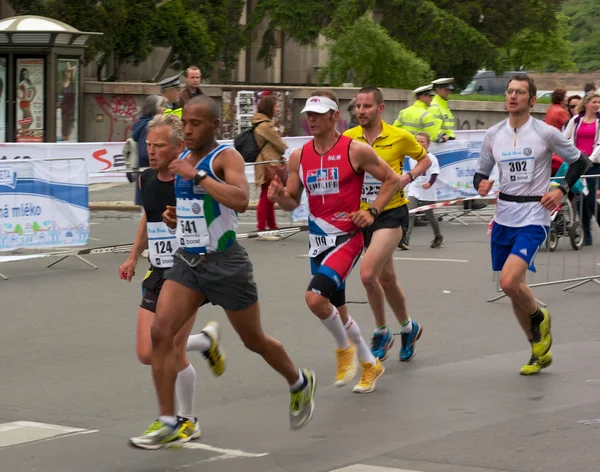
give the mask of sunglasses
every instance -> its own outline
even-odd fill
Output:
[[[569,105],[569,109],[575,109],[577,106],[578,105]]]

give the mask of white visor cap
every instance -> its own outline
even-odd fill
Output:
[[[338,111],[338,106],[336,102],[326,97],[318,96],[314,96],[308,98],[304,107],[301,113],[310,112],[314,112],[320,114],[324,114],[331,110]]]

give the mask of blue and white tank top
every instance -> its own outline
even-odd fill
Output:
[[[222,251],[232,246],[236,240],[236,230],[238,226],[237,212],[221,204],[208,194],[201,185],[196,185],[191,181],[176,175],[175,187],[177,222],[177,238],[181,247],[187,252],[199,254]],[[226,183],[217,177],[213,169],[213,162],[220,152],[231,146],[221,144],[204,157],[196,166],[197,171],[203,170],[208,173],[208,178],[212,178],[220,182]],[[187,149],[180,155],[179,159],[184,159],[191,152]]]

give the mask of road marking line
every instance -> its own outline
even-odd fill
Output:
[[[469,261],[467,260],[459,259],[455,259],[433,258],[422,258],[412,257],[414,258],[408,257],[395,257],[392,259],[397,260],[415,261],[422,262],[447,262],[466,263]]]
[[[222,454],[226,456],[236,457],[255,458],[264,457],[270,453],[250,453],[239,450],[228,449],[215,447],[210,445],[196,442],[190,442],[183,444],[182,448],[193,449],[200,449],[212,452],[216,452]]]
[[[336,469],[329,472],[421,472],[419,471],[409,470],[405,469],[389,468],[385,467],[373,466],[361,464],[356,464],[351,466],[340,469]]]
[[[34,442],[52,440],[61,438],[98,432],[98,430],[89,430],[58,425],[26,421],[16,421],[14,422],[0,424],[0,448]]]

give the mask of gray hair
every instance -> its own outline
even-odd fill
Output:
[[[148,131],[159,127],[164,126],[170,127],[172,132],[171,137],[173,144],[178,145],[182,142],[184,138],[183,125],[181,119],[177,115],[171,114],[165,115],[155,115],[153,119],[148,123],[147,127]]]
[[[159,95],[150,95],[144,99],[141,109],[141,116],[153,116],[161,112],[159,109],[162,105],[166,104],[166,100],[163,96]]]

